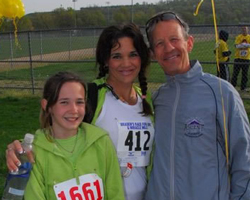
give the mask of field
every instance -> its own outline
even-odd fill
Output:
[[[74,37],[64,36],[59,36],[55,34],[48,36],[44,35],[41,39],[39,35],[35,35],[29,39],[28,35],[24,34],[20,34],[18,37],[18,45],[15,44],[15,40],[13,38],[10,42],[8,37],[2,40],[0,36],[0,60],[10,59],[11,57],[16,58],[28,57],[31,52],[32,56],[37,55],[50,54],[52,53],[65,52],[77,50],[86,49],[92,48],[96,46],[96,42],[98,38],[95,36],[83,36],[79,37],[75,36]]]
[[[23,83],[25,87],[31,87],[34,81],[35,86],[40,85],[40,80],[45,80],[47,76],[59,70],[67,70],[74,71],[83,75],[87,81],[92,80],[93,76],[93,73],[97,74],[96,72],[94,60],[94,49],[90,48],[96,45],[97,38],[93,36],[77,37],[57,37],[53,35],[54,38],[48,38],[43,36],[42,44],[38,37],[34,37],[31,41],[32,47],[32,60],[35,61],[43,60],[41,61],[61,62],[70,60],[71,61],[83,61],[83,63],[79,63],[52,64],[38,63],[32,63],[33,71],[30,70],[30,64],[25,62],[19,63],[0,63],[0,86],[8,87],[9,85],[13,87],[16,85],[21,88]],[[207,64],[203,64],[204,71],[209,73],[216,74],[215,54],[213,53],[215,42],[212,35],[205,35],[201,36],[197,35],[195,38],[195,44],[190,56],[191,59],[197,59],[201,62],[205,62]],[[22,49],[15,47],[13,51],[13,61],[29,61],[27,41],[24,36],[20,36],[19,42]],[[149,75],[150,82],[157,83],[161,83],[165,81],[164,75],[160,69],[155,63],[151,67]],[[0,60],[5,59],[10,60],[9,51],[9,43],[5,40],[0,40]],[[228,43],[233,55],[234,51],[233,44],[233,40],[229,40]],[[86,59],[94,61],[92,62],[84,62]],[[232,65],[230,65],[231,71],[232,73]]]

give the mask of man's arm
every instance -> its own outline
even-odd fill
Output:
[[[250,44],[248,43],[241,43],[234,46],[237,46],[235,47],[240,49],[245,48],[250,48]]]
[[[229,50],[230,51],[226,51],[222,52],[222,56],[225,57],[227,57],[231,55],[231,51]]]
[[[238,199],[245,200],[249,200],[250,194],[250,134],[249,121],[241,98],[237,92],[233,88],[230,94],[229,92],[228,99],[228,104],[226,109],[228,110],[227,118],[228,122],[228,130],[229,152],[229,161],[230,167],[229,171],[230,175],[230,182],[231,188],[230,199],[234,200]]]

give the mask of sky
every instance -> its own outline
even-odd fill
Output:
[[[141,4],[144,2],[151,3],[156,3],[160,1],[161,0],[22,0],[23,3],[25,8],[25,13],[27,14],[37,12],[48,12],[60,7],[66,8],[70,7],[74,8],[78,10],[82,7],[87,7],[96,5],[101,7],[101,6],[128,5],[129,5],[138,3]],[[74,4],[73,1],[77,1]]]

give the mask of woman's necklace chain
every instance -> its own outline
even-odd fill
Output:
[[[122,97],[116,94],[112,86],[107,83],[106,82],[106,87],[110,90],[114,97],[118,100],[119,99],[124,103],[129,104],[129,102],[127,101]],[[132,101],[135,101],[137,100],[137,95],[135,91],[136,97],[135,95],[135,100]]]

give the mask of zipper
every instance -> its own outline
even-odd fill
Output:
[[[175,126],[176,112],[180,96],[180,86],[178,82],[176,82],[174,76],[173,78],[173,83],[175,84],[176,88],[176,94],[173,108],[173,112],[171,122],[172,131],[171,132],[171,141],[170,146],[171,144],[170,155],[170,199],[173,200],[175,199],[175,178],[174,180],[175,172],[175,155],[174,157],[175,151],[175,133],[176,135]]]

